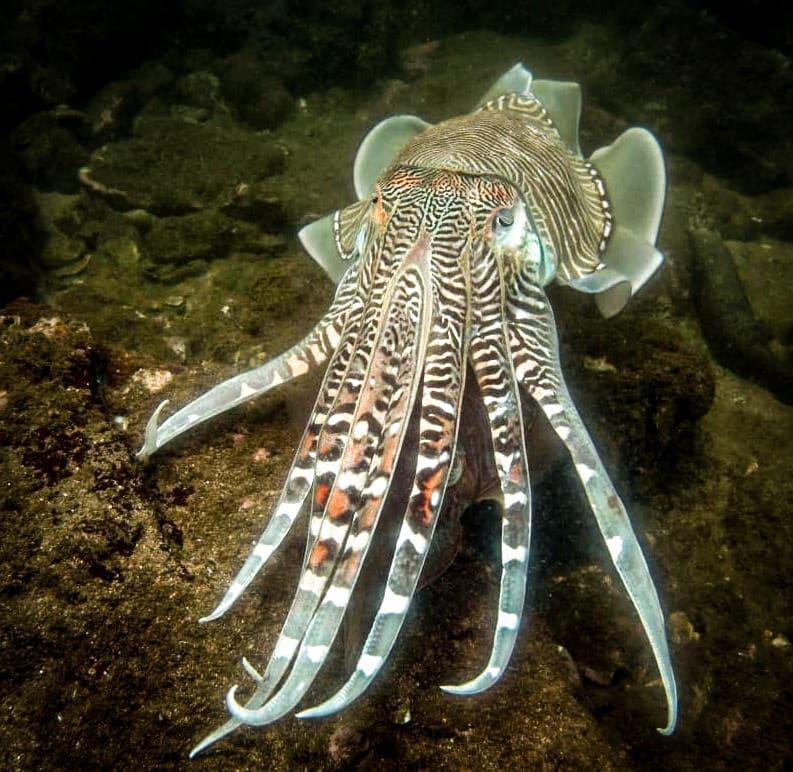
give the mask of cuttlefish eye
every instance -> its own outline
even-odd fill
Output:
[[[503,209],[498,211],[497,210],[494,220],[494,230],[501,228],[508,228],[514,224],[514,211],[507,209]]]
[[[491,216],[491,232],[496,244],[501,248],[518,247],[521,242],[525,224],[525,219],[522,215],[522,207],[517,203],[509,208],[502,208],[495,210]]]

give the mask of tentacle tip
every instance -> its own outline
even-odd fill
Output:
[[[228,609],[222,602],[211,612],[207,615],[198,619],[199,624],[205,624],[216,620],[220,618],[225,614]]]
[[[242,663],[243,667],[248,675],[260,686],[264,682],[264,678],[254,666],[250,662],[246,657],[242,657]]]
[[[466,696],[470,694],[470,691],[467,690],[465,684],[460,685],[441,685],[440,688],[445,693],[457,696]]]
[[[337,712],[332,709],[328,709],[324,707],[325,703],[311,708],[309,708],[297,713],[296,716],[299,719],[311,719],[322,718]]]
[[[188,758],[192,759],[214,744],[219,738],[216,732],[212,732],[204,738],[189,751]]]
[[[677,717],[676,713],[669,716],[667,725],[664,727],[660,727],[656,729],[661,735],[666,736],[671,736],[674,732],[676,728],[677,721]]]
[[[439,688],[446,693],[458,696],[472,696],[485,691],[496,682],[503,672],[495,668],[490,668],[475,678],[465,683],[457,685],[443,685]]]
[[[188,755],[191,760],[193,758],[228,735],[240,726],[240,722],[230,718],[221,726],[207,735],[197,744],[190,750]]]
[[[204,749],[209,746],[202,741],[202,742],[198,744],[190,750],[188,754],[188,758],[192,760],[194,758],[204,750]]]
[[[226,735],[229,732],[223,730],[227,728],[225,726],[211,733],[206,736],[189,751],[188,758],[192,759],[216,743],[220,739]]]
[[[239,686],[235,684],[228,691],[225,699],[227,708],[230,714],[236,719],[241,720],[241,715],[244,708],[236,699],[236,692]]]
[[[232,721],[238,725],[243,724],[247,726],[264,726],[273,722],[285,715],[286,711],[279,710],[278,706],[273,707],[272,702],[256,707],[248,707],[252,704],[254,697],[245,705],[236,700],[236,691],[239,686],[233,685],[226,694],[226,705]]]
[[[147,423],[144,435],[144,441],[143,445],[136,455],[137,458],[143,462],[147,461],[154,452],[158,449],[157,438],[157,432],[160,414],[165,407],[169,404],[169,400],[167,399],[161,402],[152,414]]]

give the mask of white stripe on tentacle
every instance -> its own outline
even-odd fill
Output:
[[[507,303],[510,334],[510,346],[517,376],[524,388],[538,403],[568,450],[614,564],[637,612],[649,641],[661,676],[667,700],[667,725],[659,730],[662,734],[672,734],[677,720],[677,693],[659,600],[643,554],[635,535],[625,508],[605,470],[592,441],[569,395],[560,367],[557,332],[551,306],[543,290],[523,271],[510,286]]]
[[[300,718],[322,717],[341,710],[362,694],[377,674],[388,655],[402,626],[427,555],[441,508],[455,449],[461,398],[464,386],[470,290],[468,278],[446,265],[434,275],[438,296],[444,296],[444,303],[434,312],[421,389],[418,456],[411,496],[398,537],[383,597],[353,674],[337,693],[321,704],[298,714]]]
[[[313,568],[308,565],[311,550],[320,542],[321,528],[327,506],[323,505],[312,519],[319,526],[309,529],[306,554],[300,584],[264,675],[260,675],[244,658],[243,663],[246,670],[257,683],[256,690],[245,706],[248,710],[256,710],[265,704],[293,660],[327,581],[326,567],[333,567],[333,560],[325,560]],[[363,329],[372,330],[372,339],[376,336],[389,276],[393,273],[395,260],[386,259],[384,266],[380,264],[383,252],[390,255],[394,250],[373,248],[371,254],[375,255],[373,260],[361,263],[359,282],[356,291],[356,298],[366,303],[367,322]],[[357,396],[350,396],[351,384],[364,384],[367,378],[351,378],[348,364],[356,354],[354,349],[352,355],[346,357],[347,365],[339,370],[340,376],[335,379],[333,396],[327,400],[333,406],[324,410],[323,422],[334,426],[333,432],[340,432],[345,425],[348,433],[352,424],[341,414],[335,419],[339,409],[347,406],[351,397],[357,404]],[[241,725],[242,721],[233,716],[220,727],[204,738],[190,753],[193,757]],[[350,341],[363,344],[358,353],[371,351],[375,341],[366,339],[362,334],[362,329],[359,324],[351,334]],[[319,459],[331,476],[327,478],[330,482],[334,480],[342,462],[343,450],[334,464],[327,455]],[[323,443],[320,436],[315,444],[315,448]],[[316,451],[311,459],[317,461]]]
[[[144,461],[170,441],[208,419],[244,403],[302,375],[325,362],[338,345],[353,301],[358,280],[359,263],[353,263],[342,279],[330,308],[308,335],[286,351],[259,367],[239,374],[221,383],[180,409],[158,427],[159,416],[169,400],[162,401],[147,422],[143,445],[136,455]]]
[[[484,258],[472,267],[472,296],[475,300],[473,323],[478,332],[472,337],[469,355],[489,419],[495,463],[498,472],[502,496],[501,578],[497,621],[490,658],[486,667],[477,677],[461,685],[440,687],[446,692],[465,696],[479,693],[487,689],[502,676],[510,659],[518,633],[525,597],[531,529],[531,492],[520,397],[509,350],[505,326],[504,287],[501,264],[492,251],[486,250]]]
[[[324,662],[337,634],[371,542],[371,536],[383,507],[400,452],[420,379],[418,363],[423,361],[429,330],[430,297],[428,284],[415,266],[408,262],[405,269],[392,281],[394,289],[384,301],[386,311],[380,328],[374,358],[365,379],[367,386],[352,423],[353,432],[342,470],[329,494],[330,513],[352,524],[342,556],[333,564],[333,580],[312,617],[296,655],[292,669],[280,690],[263,706],[255,704],[240,705],[236,700],[234,688],[228,693],[227,702],[232,717],[247,724],[262,725],[276,720],[291,711],[304,695]],[[362,461],[369,469],[364,471],[364,485],[354,481]],[[362,421],[366,422],[368,432],[357,438],[355,428]],[[339,483],[347,476],[352,484],[344,491]],[[374,437],[381,438],[375,454]]]
[[[338,401],[340,389],[346,380],[351,361],[361,336],[364,299],[368,292],[371,273],[363,266],[355,266],[357,284],[348,301],[347,319],[341,337],[327,370],[306,431],[289,473],[284,489],[272,516],[258,543],[226,592],[218,607],[209,615],[199,621],[206,622],[218,618],[233,605],[283,539],[293,523],[315,481],[317,450],[322,429]],[[311,613],[301,622],[299,610],[313,600],[317,582],[304,575],[265,674],[261,675],[243,658],[243,664],[246,670],[257,682],[256,698],[263,704],[277,685],[293,658]],[[240,726],[241,722],[232,717],[193,748],[190,755],[194,756]],[[299,637],[290,636],[292,630],[299,631]],[[309,544],[314,542],[309,532]]]
[[[236,601],[279,546],[293,525],[314,482],[318,440],[330,409],[334,402],[348,370],[355,344],[360,332],[361,317],[360,304],[353,298],[347,324],[342,332],[342,340],[331,359],[311,415],[288,474],[286,483],[265,529],[251,553],[215,609],[199,621],[203,623],[215,620],[224,614]]]
[[[257,544],[231,584],[216,609],[200,621],[205,622],[217,619],[232,606],[280,544],[292,526],[314,482],[318,438],[326,417],[337,397],[340,386],[345,378],[360,329],[360,305],[353,302],[357,309],[351,312],[341,341],[332,357],[310,419],[278,503],[271,518]],[[292,660],[299,641],[282,632],[264,675],[257,673],[247,660],[243,659],[245,669],[257,683],[256,698],[263,704],[275,688]],[[201,740],[190,752],[191,758],[240,726],[241,722],[235,718],[231,718]],[[292,621],[295,627],[300,628],[299,620],[295,620],[294,610],[305,597],[314,598],[310,581],[302,581],[294,600],[285,626]]]

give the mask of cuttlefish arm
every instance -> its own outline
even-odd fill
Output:
[[[362,569],[387,497],[422,374],[419,363],[423,361],[429,327],[429,287],[416,270],[408,269],[395,279],[395,285],[387,294],[382,322],[354,413],[349,422],[352,431],[343,453],[338,474],[317,502],[325,511],[323,526],[331,526],[326,533],[320,530],[304,575],[315,592],[307,605],[302,631],[292,631],[291,638],[300,642],[295,652],[291,670],[276,695],[263,706],[258,699],[245,705],[238,704],[233,690],[228,693],[227,704],[233,717],[252,725],[268,724],[293,710],[313,681],[324,662],[337,635]],[[379,441],[372,443],[363,426],[382,429]],[[346,535],[328,550],[329,539],[343,530]]]
[[[314,718],[328,715],[343,709],[363,693],[383,666],[403,625],[422,572],[439,518],[454,459],[466,370],[468,314],[470,287],[465,276],[450,276],[441,271],[431,277],[427,259],[428,249],[418,250],[416,262],[422,286],[428,294],[424,303],[431,321],[421,372],[421,382],[417,396],[419,423],[418,451],[409,500],[397,538],[384,592],[354,671],[339,691],[323,703],[298,714],[299,718]],[[449,292],[458,280],[463,284],[464,292]],[[429,296],[431,284],[437,284],[437,296]],[[237,717],[237,707],[230,704],[228,709]]]
[[[516,375],[523,387],[536,401],[568,450],[615,567],[638,614],[652,649],[665,691],[668,709],[666,725],[658,730],[665,735],[673,733],[677,719],[677,692],[659,599],[646,562],[623,503],[616,491],[602,463],[586,428],[570,396],[561,371],[556,326],[551,306],[542,288],[520,272],[511,287],[507,308],[509,317],[510,343]]]
[[[329,310],[305,338],[278,356],[259,367],[239,374],[219,384],[185,406],[159,425],[160,416],[169,400],[162,401],[150,418],[146,426],[143,445],[136,456],[144,461],[166,444],[185,432],[217,415],[264,394],[277,386],[290,381],[325,363],[338,344],[349,310],[356,285],[357,269],[347,271],[338,288],[333,302]]]
[[[471,338],[469,354],[487,416],[491,439],[492,457],[497,473],[502,514],[501,535],[501,576],[497,619],[491,652],[487,665],[478,675],[466,683],[440,687],[447,693],[465,696],[479,693],[487,689],[502,677],[510,660],[518,634],[525,600],[531,533],[531,492],[523,415],[519,390],[509,349],[505,304],[505,284],[501,261],[490,252],[485,259],[472,267],[472,293],[477,299],[474,310],[477,333]]]

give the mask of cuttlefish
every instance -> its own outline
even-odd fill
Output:
[[[325,368],[321,387],[282,491],[260,539],[207,622],[225,615],[279,546],[302,512],[309,515],[305,556],[294,600],[264,673],[242,660],[256,687],[243,704],[234,686],[227,692],[228,721],[193,748],[196,754],[241,725],[266,725],[294,711],[328,656],[369,555],[385,552],[391,560],[373,619],[349,679],[327,701],[296,714],[302,718],[327,716],[344,708],[364,692],[387,659],[407,614],[434,540],[454,528],[443,524],[461,510],[457,487],[475,477],[499,503],[501,515],[501,575],[497,617],[489,661],[469,682],[440,687],[453,695],[473,695],[488,689],[503,675],[514,647],[524,605],[531,532],[531,490],[527,449],[532,412],[542,413],[571,458],[614,565],[639,616],[656,661],[667,699],[666,735],[674,730],[677,714],[676,688],[658,595],[625,508],[598,455],[562,377],[554,315],[544,289],[552,280],[592,296],[605,317],[617,314],[664,260],[655,246],[665,195],[665,168],[658,143],[648,131],[634,127],[584,160],[579,145],[580,88],[576,83],[535,80],[520,63],[499,78],[471,113],[432,125],[414,116],[394,115],[375,126],[362,141],[354,162],[355,203],[305,227],[298,235],[306,249],[339,286],[329,310],[304,339],[265,365],[228,379],[157,425],[164,402],[150,418],[140,456],[147,457],[195,425],[316,368]]]

